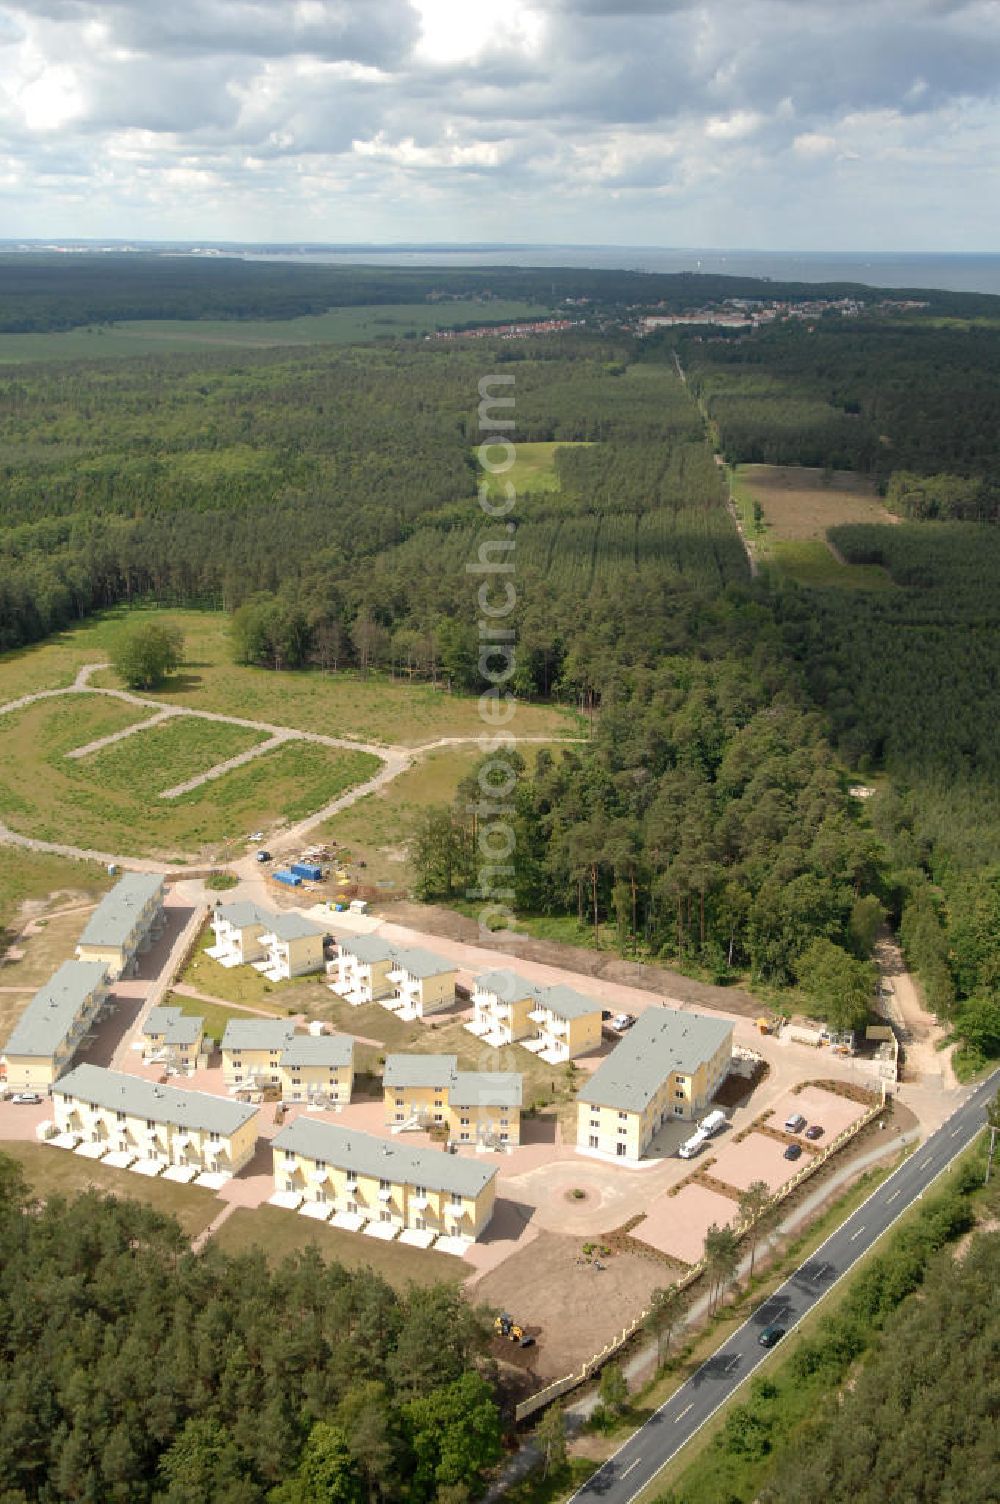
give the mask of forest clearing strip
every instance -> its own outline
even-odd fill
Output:
[[[300,733],[288,731],[273,736],[251,748],[219,763],[197,775],[160,793],[158,797],[165,800],[177,798],[267,753],[277,749],[292,740],[300,739]]]

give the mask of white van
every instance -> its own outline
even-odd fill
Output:
[[[699,1129],[691,1137],[681,1144],[678,1150],[679,1157],[688,1159],[696,1156],[702,1147],[708,1140],[708,1136]]]
[[[711,1137],[720,1132],[729,1123],[724,1110],[713,1110],[699,1123],[699,1131],[707,1136]]]

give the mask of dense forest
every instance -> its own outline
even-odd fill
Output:
[[[1000,517],[1000,338],[994,323],[939,324],[928,317],[846,319],[830,314],[809,322],[792,321],[748,334],[689,335],[679,343],[692,386],[718,430],[721,449],[728,461],[793,464],[854,469],[888,483],[893,472],[902,472],[889,488],[889,499],[904,514],[980,519]],[[675,343],[660,334],[646,347],[647,358],[656,358]]]
[[[134,319],[285,318],[323,312],[331,308],[466,297],[525,299],[547,307],[566,299],[583,299],[603,310],[663,307],[678,311],[696,309],[713,300],[729,297],[807,299],[871,296],[871,289],[853,283],[780,283],[699,273],[662,273],[565,267],[385,268],[245,260],[239,257],[193,257],[166,250],[160,253],[44,254],[0,254],[0,332],[36,332]],[[995,310],[996,298],[932,291],[916,294],[941,314],[953,310],[966,316]]]
[[[232,1260],[212,1248],[193,1256],[177,1223],[138,1202],[87,1195],[33,1203],[15,1161],[0,1155],[0,1499],[5,1504],[112,1504],[375,1504],[463,1504],[500,1453],[501,1427],[480,1318],[452,1286],[415,1287],[402,1297],[369,1270],[346,1270],[307,1248],[272,1273],[259,1253]]]

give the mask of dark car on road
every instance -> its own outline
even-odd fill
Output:
[[[800,1145],[796,1144],[789,1144],[784,1151],[784,1159],[793,1161],[802,1156],[802,1149]]]
[[[762,1331],[758,1340],[761,1346],[771,1350],[782,1338],[785,1334],[786,1329],[778,1325],[769,1325]]]
[[[812,1125],[806,1129],[804,1136],[807,1140],[816,1141],[823,1135],[824,1131],[823,1127],[819,1125]]]
[[[256,853],[256,861],[262,864],[270,862],[272,859],[271,853],[265,850],[261,850]]]

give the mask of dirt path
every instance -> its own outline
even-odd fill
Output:
[[[902,1036],[904,1056],[904,1079],[923,1079],[946,1090],[957,1089],[959,1084],[952,1068],[950,1048],[937,1049],[947,1032],[927,1009],[915,978],[908,971],[900,948],[888,926],[883,926],[878,933],[874,954],[882,983],[881,1012]]]
[[[217,764],[190,779],[161,792],[158,797],[164,800],[175,799],[254,760],[262,755],[278,749],[293,738],[288,733],[273,736],[249,749]]]
[[[755,1018],[762,1012],[761,1001],[742,988],[718,986],[701,982],[664,967],[623,959],[611,948],[599,951],[523,936],[497,947],[498,955],[507,955],[610,982],[649,990],[688,1004]],[[443,907],[402,901],[378,906],[386,921],[468,944],[481,946],[484,942],[477,922]]]

